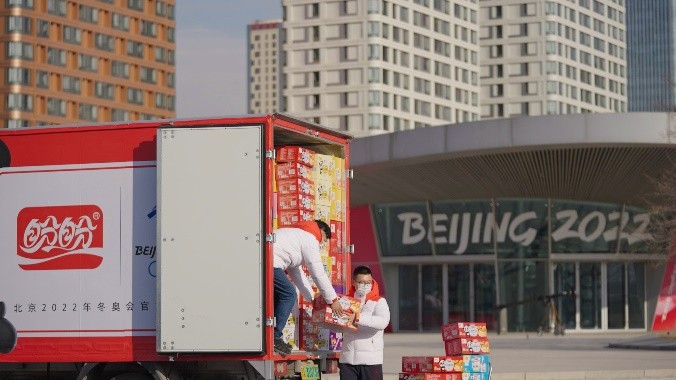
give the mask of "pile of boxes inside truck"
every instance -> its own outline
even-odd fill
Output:
[[[442,326],[442,336],[445,347],[446,356],[436,356],[402,357],[402,373],[400,373],[400,380],[489,380],[491,369],[488,355],[490,348],[485,323],[457,322]]]
[[[296,146],[283,146],[276,149],[275,173],[273,187],[274,191],[273,222],[274,228],[291,227],[302,221],[322,220],[330,226],[332,236],[328,243],[320,244],[320,253],[325,270],[335,290],[345,305],[345,309],[360,310],[359,301],[344,295],[344,250],[343,226],[345,218],[345,163],[343,158],[315,152],[308,148]],[[312,300],[305,300],[299,296],[299,307],[294,310],[286,324],[283,337],[295,350],[314,351],[336,351],[342,348],[342,331],[355,327],[333,318],[317,291],[313,284],[316,295],[314,309]],[[314,284],[308,270],[304,268],[308,280]]]

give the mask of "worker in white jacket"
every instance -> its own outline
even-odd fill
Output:
[[[384,345],[383,334],[390,321],[390,311],[386,299],[380,296],[377,282],[373,280],[372,272],[368,267],[360,266],[354,269],[352,287],[348,295],[357,298],[361,301],[361,312],[356,324],[359,328],[355,331],[343,333],[343,347],[339,363],[340,375],[340,380],[383,380],[382,366]]]
[[[331,238],[331,228],[323,221],[318,220],[299,223],[292,228],[281,228],[275,231],[275,242],[273,246],[274,286],[274,307],[276,323],[274,330],[274,350],[281,355],[288,355],[291,351],[291,345],[283,341],[282,332],[293,309],[297,304],[296,286],[305,299],[309,301],[313,300],[313,291],[309,281],[302,271],[301,264],[306,266],[321,294],[335,313],[342,316],[343,312],[336,293],[323,266],[319,250],[319,244]],[[293,284],[289,280],[286,273],[292,278]]]

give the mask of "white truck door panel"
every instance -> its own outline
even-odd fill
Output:
[[[264,322],[263,313],[264,258],[263,187],[262,125],[189,128],[163,128],[158,130],[157,173],[158,209],[158,293],[157,351],[164,353],[193,352],[263,352]]]

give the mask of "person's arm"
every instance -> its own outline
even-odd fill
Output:
[[[380,298],[376,305],[372,314],[368,315],[361,314],[357,323],[359,327],[366,327],[375,329],[380,330],[384,330],[388,325],[390,321],[390,312],[389,307],[385,298]]]
[[[294,283],[301,293],[304,298],[309,301],[313,300],[313,294],[311,285],[309,281],[303,272],[300,266],[295,267],[291,267],[287,269],[287,272],[292,279]]]

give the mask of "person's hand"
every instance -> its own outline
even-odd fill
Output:
[[[337,299],[331,304],[331,308],[333,312],[334,313],[338,316],[341,317],[344,315],[344,311],[342,308],[342,307],[338,301],[338,299]]]

